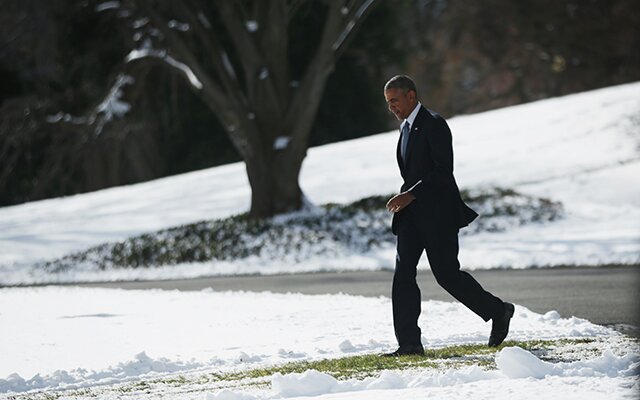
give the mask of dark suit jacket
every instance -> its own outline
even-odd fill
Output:
[[[393,216],[392,229],[393,233],[397,234],[397,225],[405,218],[416,218],[421,225],[428,229],[457,229],[466,226],[479,215],[465,204],[461,198],[453,173],[453,153],[451,132],[445,120],[433,111],[421,107],[415,119],[411,130],[408,144],[406,162],[403,162],[400,152],[400,137],[398,142],[397,153],[398,162],[404,182],[401,188],[401,192],[410,191],[416,198],[411,204]]]

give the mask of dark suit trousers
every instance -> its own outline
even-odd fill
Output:
[[[504,313],[504,302],[483,289],[479,283],[468,273],[460,270],[458,258],[458,229],[442,230],[419,226],[412,220],[411,215],[406,215],[399,222],[397,228],[397,248],[396,263],[392,289],[392,302],[395,334],[400,346],[421,344],[421,332],[417,322],[421,311],[421,293],[416,281],[417,265],[423,251],[426,250],[431,269],[439,285],[467,307],[486,321]]]

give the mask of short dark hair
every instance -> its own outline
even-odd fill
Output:
[[[389,89],[400,89],[406,92],[410,90],[414,91],[417,95],[417,91],[415,83],[412,78],[406,75],[396,75],[387,81],[384,87],[385,91]]]

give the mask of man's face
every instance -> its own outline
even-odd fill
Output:
[[[407,118],[413,110],[417,104],[416,93],[413,91],[409,90],[405,92],[401,89],[395,88],[391,88],[384,91],[384,95],[390,111],[395,115],[398,120],[403,120]]]

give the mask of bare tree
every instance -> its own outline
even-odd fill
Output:
[[[372,7],[374,0],[323,1],[319,9],[326,14],[320,38],[302,75],[294,78],[291,71],[289,26],[305,5],[303,1],[272,0],[203,2],[196,0],[183,0],[176,2],[145,0],[131,0],[118,7],[132,13],[132,26],[146,26],[144,31],[151,36],[146,40],[136,37],[140,47],[129,54],[127,61],[155,59],[174,67],[188,80],[192,87],[222,123],[231,141],[245,162],[252,193],[250,216],[263,217],[302,208],[304,196],[299,184],[299,174],[309,143],[309,135],[328,79],[339,57]]]

